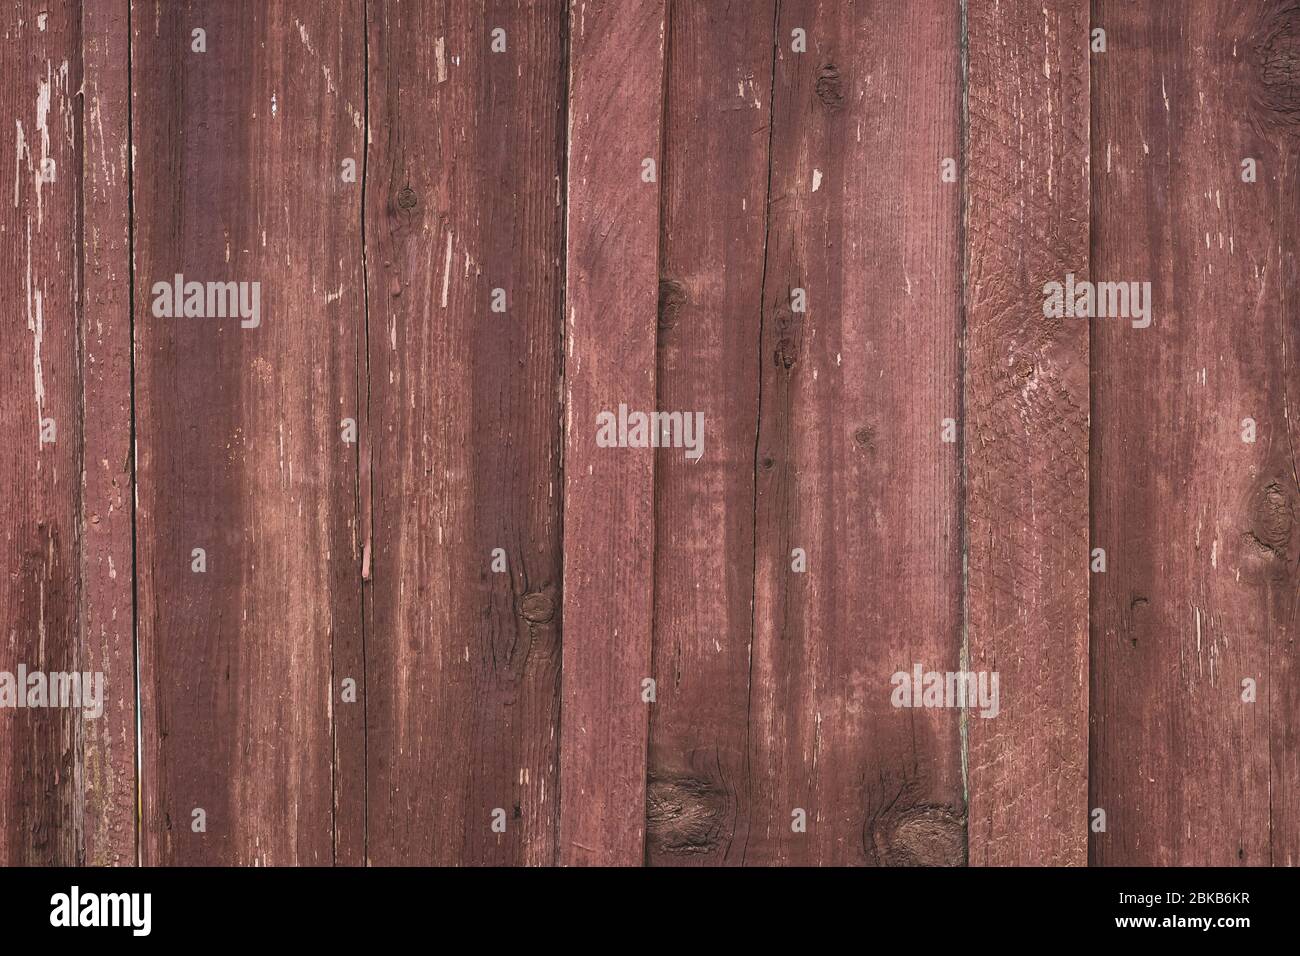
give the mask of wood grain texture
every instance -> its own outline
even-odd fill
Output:
[[[558,785],[560,550],[560,357],[565,9],[561,3],[376,3],[369,6],[371,148],[367,166],[366,213],[374,540],[367,608],[368,841],[371,863],[537,864],[554,862]],[[494,550],[504,551],[505,572],[493,571]],[[492,51],[494,30],[503,30],[504,51]],[[504,811],[504,833],[491,828],[497,810]],[[496,289],[502,289],[504,312],[492,311]]]
[[[115,0],[81,5],[82,108],[80,114],[82,216],[80,257],[82,261],[81,353],[82,377],[82,482],[80,592],[80,671],[104,674],[103,714],[97,719],[82,721],[83,860],[90,865],[133,865],[136,861],[136,716],[134,601],[132,412],[129,108],[129,0]]]
[[[960,864],[965,856],[958,711],[894,708],[891,677],[918,662],[927,670],[956,671],[959,651],[960,571],[957,445],[941,442],[940,421],[958,415],[959,190],[940,179],[940,159],[958,155],[960,108],[960,12],[902,3],[781,2],[778,23],[761,369],[761,416],[758,430],[753,674],[750,693],[753,820],[745,860],[755,864]],[[794,30],[806,31],[808,52],[794,52]],[[807,553],[807,572],[792,569],[795,548]],[[806,812],[807,832],[792,831],[795,810]],[[795,301],[799,290],[806,292],[806,312]]]
[[[1300,500],[1297,248],[1300,208],[1300,0],[1161,3],[854,0],[352,0],[16,2],[0,15],[0,128],[13,137],[13,191],[0,222],[0,295],[10,333],[1,363],[0,680],[20,669],[104,673],[103,715],[0,704],[0,864],[613,865],[1300,865]],[[1151,283],[1149,328],[1127,317],[1045,318],[1045,284],[1075,280]],[[155,282],[260,282],[262,321],[154,315]],[[599,446],[597,415],[628,411],[704,414],[703,450]],[[895,705],[896,674],[996,672],[998,708]]]
[[[1107,811],[1107,831],[1091,835],[1092,862],[1101,865],[1294,865],[1300,862],[1300,696],[1296,656],[1300,497],[1297,482],[1300,323],[1296,269],[1300,79],[1294,53],[1300,43],[1300,8],[1292,3],[1245,4],[1200,0],[1179,10],[1108,2],[1097,3],[1094,20],[1107,29],[1109,51],[1095,60],[1093,145],[1094,271],[1099,277],[1151,282],[1154,305],[1150,328],[1112,321],[1093,327],[1093,535],[1111,556],[1108,572],[1094,577],[1092,804]],[[1256,160],[1257,181],[1242,182],[1242,160]],[[1241,699],[1246,678],[1259,688],[1254,704]],[[1246,417],[1257,423],[1254,442],[1242,441]]]
[[[1089,9],[1082,0],[1056,0],[1031,6],[972,0],[966,4],[968,39],[966,194],[965,462],[967,525],[967,653],[970,670],[998,672],[1002,711],[995,719],[968,718],[969,859],[972,864],[1082,864],[1086,862],[1088,751],[1088,319],[1044,319],[1044,284],[1088,276]]]
[[[329,864],[334,860],[333,707],[340,706],[332,647],[360,628],[361,548],[356,534],[357,450],[342,440],[341,419],[355,417],[364,303],[357,216],[359,184],[342,181],[341,163],[364,149],[363,34],[359,2],[323,9],[250,2],[215,4],[134,3],[132,17],[138,521],[137,528],[142,727],[142,856],[145,863]],[[153,285],[177,274],[189,281],[261,282],[261,325],[245,329],[237,318],[155,318]],[[206,550],[206,573],[191,570],[194,548]],[[195,29],[206,30],[206,53],[192,50]],[[206,833],[193,830],[194,809],[206,811]]]
[[[655,457],[654,674],[659,686],[651,717],[647,803],[647,862],[653,865],[731,865],[743,860],[749,807],[748,758],[749,662],[753,623],[754,443],[758,417],[759,353],[775,3],[729,5],[671,4],[665,56],[663,207],[659,296],[657,391],[660,410],[703,413],[705,444],[701,459],[689,460],[681,448],[660,449]]]
[[[24,1],[7,5],[0,19],[0,128],[12,144],[13,176],[0,225],[0,301],[4,302],[5,346],[0,364],[0,423],[6,439],[0,457],[0,485],[9,497],[0,517],[0,566],[5,570],[0,588],[0,671],[17,678],[20,666],[30,672],[67,672],[79,669],[80,415],[81,398],[78,359],[78,103],[80,29],[76,9]],[[81,823],[80,711],[69,709],[15,709],[12,702],[0,709],[0,863],[7,865],[72,865],[78,860]]]
[[[577,0],[570,7],[570,43],[564,392],[564,653],[561,734],[561,792],[559,860],[562,864],[641,865],[644,856],[648,706],[642,699],[642,681],[651,676],[654,545],[654,450],[647,448],[596,447],[597,415],[626,405],[630,411],[653,412],[656,400],[655,364],[660,184],[642,180],[647,158],[660,167],[665,10],[663,0]]]

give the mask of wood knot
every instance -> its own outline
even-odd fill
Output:
[[[1011,373],[1013,386],[1017,389],[1022,389],[1034,380],[1036,373],[1035,366],[1031,363],[1020,359],[1014,366]]]
[[[1300,5],[1290,2],[1270,4],[1261,25],[1255,51],[1255,65],[1257,77],[1256,98],[1262,120],[1267,127],[1278,129],[1293,135],[1300,135]]]
[[[723,824],[726,818],[726,797],[721,787],[709,780],[686,776],[665,776],[652,774],[646,785],[646,836],[652,852],[675,855],[712,853],[720,845]]]
[[[864,424],[854,431],[853,438],[856,445],[864,450],[871,451],[875,451],[875,441],[876,435],[874,427],[868,424]]]
[[[555,602],[553,596],[547,591],[536,591],[524,595],[520,600],[519,611],[522,617],[527,621],[534,624],[543,624],[552,620],[555,613]]]
[[[1261,556],[1280,561],[1284,565],[1288,562],[1291,540],[1295,524],[1294,506],[1290,496],[1280,481],[1274,480],[1264,485],[1256,494],[1252,510],[1252,529],[1246,533],[1246,539]]]
[[[658,314],[658,325],[661,330],[671,330],[677,326],[681,309],[687,300],[686,290],[682,283],[672,279],[661,279],[659,285]]]
[[[876,821],[872,835],[879,862],[887,866],[961,866],[965,864],[966,852],[966,831],[964,815],[947,806],[927,805],[916,805],[883,816]]]
[[[838,110],[843,104],[842,82],[840,72],[833,63],[827,63],[820,68],[815,85],[815,92],[818,99],[830,110]]]
[[[398,205],[401,209],[408,210],[416,206],[418,201],[415,192],[408,186],[404,186],[399,192],[396,200]]]
[[[775,314],[777,342],[774,352],[774,363],[777,368],[789,371],[797,361],[799,349],[799,339],[801,331],[801,322],[786,302],[778,306]]]

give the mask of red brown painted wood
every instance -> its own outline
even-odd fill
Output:
[[[257,3],[134,3],[109,0],[48,8],[24,2],[0,19],[0,128],[17,131],[13,214],[0,221],[11,344],[0,367],[1,478],[14,500],[0,519],[0,667],[104,672],[104,715],[0,707],[0,863],[335,863],[656,864],[880,863],[1294,864],[1300,861],[1300,684],[1294,647],[1300,570],[1296,274],[1299,17],[1291,0],[1201,0],[1178,8],[1064,0],[1022,8],[980,0],[958,6],[794,0],[750,4],[347,2],[324,11]],[[1042,286],[1066,276],[1153,283],[1152,322],[1042,318]],[[704,452],[596,447],[596,414],[619,406],[705,413]],[[892,707],[893,674],[913,668],[999,672],[1000,714]],[[154,281],[261,281],[263,322],[153,316]],[[138,586],[142,752],[137,783],[133,611]],[[1087,59],[1089,26],[1107,30],[1107,49]],[[1087,574],[1091,547],[1106,548],[1106,573]],[[1090,808],[1106,811],[1106,830],[1088,834]],[[969,42],[962,146],[962,40]]]
[[[1106,812],[1106,831],[1091,834],[1091,860],[1099,865],[1294,865],[1300,862],[1300,741],[1294,723],[1300,708],[1296,655],[1300,498],[1297,482],[1300,329],[1295,254],[1300,197],[1295,49],[1300,37],[1300,11],[1288,3],[1239,4],[1207,0],[1179,10],[1106,2],[1097,4],[1095,22],[1107,31],[1108,51],[1094,58],[1094,273],[1098,279],[1150,281],[1153,308],[1147,329],[1121,320],[1096,320],[1093,333],[1093,535],[1109,556],[1107,574],[1094,576],[1092,805]],[[1242,181],[1246,158],[1255,163],[1255,182]],[[1256,701],[1243,701],[1246,679],[1257,685]],[[1247,417],[1255,423],[1254,441],[1245,441]]]
[[[654,411],[660,185],[646,180],[647,160],[660,167],[665,10],[663,1],[575,0],[570,7],[570,50],[565,329],[564,562],[564,644],[559,861],[564,864],[639,865],[643,862],[646,802],[648,704],[643,701],[643,681],[651,677],[654,549],[653,449],[596,447],[597,415],[625,404],[631,411]]]
[[[131,317],[131,273],[129,219],[129,0],[81,4],[82,107],[80,115],[82,218],[82,288],[81,325],[83,478],[81,512],[80,671],[104,674],[103,713],[98,719],[82,721],[83,861],[92,865],[132,865],[137,861],[136,716],[134,604]]]
[[[78,137],[79,23],[75,8],[26,2],[8,5],[0,18],[0,127],[15,143],[13,187],[0,228],[0,301],[4,302],[5,346],[0,364],[0,424],[6,437],[0,459],[0,485],[10,497],[0,517],[0,670],[17,678],[20,667],[29,672],[65,672],[79,669],[80,471],[80,378],[78,362]],[[0,858],[3,865],[73,865],[78,861],[81,793],[80,744],[82,713],[71,708],[16,708],[10,703],[0,709]]]
[[[758,433],[750,794],[753,818],[744,860],[757,864],[962,863],[964,839],[958,711],[893,708],[891,676],[919,662],[927,669],[956,670],[959,650],[960,571],[957,445],[941,441],[941,420],[958,416],[959,189],[941,179],[940,159],[959,155],[960,88],[960,11],[905,3],[828,2],[781,3],[777,26],[769,222],[763,306],[761,414]],[[806,553],[807,571],[795,571],[795,548]],[[806,814],[806,832],[795,832],[795,812]],[[795,52],[796,30],[806,35],[806,52]]]
[[[292,9],[242,2],[213,5],[135,3],[132,10],[139,645],[142,722],[142,856],[145,863],[329,864],[334,861],[334,720],[343,674],[334,672],[334,646],[361,627],[356,448],[344,441],[342,420],[355,417],[364,304],[356,215],[360,184],[344,181],[342,162],[364,155],[364,53],[360,4]],[[240,318],[155,318],[153,286],[178,274],[197,282],[261,282],[260,325],[245,329]],[[206,571],[196,574],[194,548],[205,550]],[[197,809],[206,813],[206,832],[195,831]],[[206,52],[195,51],[201,29]]]
[[[1088,569],[1088,320],[1043,318],[1043,284],[1088,275],[1089,7],[1083,0],[1054,0],[1030,6],[971,0],[966,5],[968,47],[966,187],[965,468],[967,562],[967,653],[969,669],[999,673],[1000,714],[994,719],[968,718],[969,861],[973,864],[1085,864],[1087,843]]]
[[[703,414],[705,443],[700,459],[688,460],[683,449],[661,449],[655,457],[654,658],[657,698],[651,712],[647,814],[647,861],[657,865],[711,865],[740,863],[745,847],[749,796],[747,774],[749,662],[753,622],[754,440],[758,414],[758,350],[766,218],[774,2],[733,5],[671,4],[665,57],[663,206],[658,327],[657,405],[661,410]]]
[[[560,545],[560,356],[565,16],[562,4],[406,4],[369,4],[369,109],[372,143],[367,163],[366,230],[368,280],[373,534],[367,608],[368,859],[375,864],[538,864],[554,862],[558,785]]]

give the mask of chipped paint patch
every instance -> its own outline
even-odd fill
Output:
[[[48,117],[50,105],[51,80],[48,78],[39,82],[36,106],[36,125],[40,140],[41,162],[37,164],[35,184],[38,232],[43,222],[42,176],[41,171],[50,154],[50,141],[48,125]]]
[[[21,172],[25,157],[30,171],[30,152],[27,147],[21,120],[16,120],[16,157],[14,191],[14,208],[19,207]]]
[[[448,303],[452,256],[453,233],[449,232],[447,238],[447,242],[443,275],[443,282],[441,300],[441,306],[445,309]]]
[[[298,30],[300,39],[303,45],[311,55],[315,56],[316,52],[313,47],[307,30],[305,26],[299,19],[295,18],[293,21]]]
[[[39,435],[45,395],[41,354],[44,330],[43,313],[43,297],[38,278],[33,276],[31,249],[31,221],[29,216],[27,220],[26,249],[26,287],[27,327],[33,338],[33,357],[32,361],[35,403],[37,410],[37,418],[38,448],[40,442]]]

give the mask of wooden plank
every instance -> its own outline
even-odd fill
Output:
[[[366,220],[374,525],[367,619],[369,859],[376,864],[540,864],[554,861],[557,805],[560,559],[560,367],[564,65],[564,10],[560,3],[411,4],[369,4],[369,111],[373,140],[367,166]],[[493,571],[495,549],[504,551],[505,571]],[[496,289],[503,290],[504,313],[492,309]],[[492,51],[496,29],[505,49]],[[497,810],[505,830],[492,829]]]
[[[969,669],[999,673],[1001,708],[998,718],[967,720],[970,862],[974,864],[1081,864],[1086,862],[1088,648],[1088,320],[1044,318],[1044,284],[1088,277],[1089,7],[1083,0],[1053,0],[1030,7],[971,0],[966,6],[968,46],[966,193],[966,343],[964,447],[968,551],[967,638]]]
[[[0,127],[16,146],[12,192],[5,202],[12,209],[0,221],[0,298],[5,304],[6,347],[0,360],[0,420],[6,439],[0,458],[0,487],[7,489],[7,503],[0,517],[0,670],[17,682],[20,669],[45,674],[78,670],[78,566],[80,467],[80,385],[77,358],[77,260],[78,148],[77,141],[78,29],[76,9],[31,2],[6,5],[0,42]],[[81,713],[70,708],[17,709],[14,699],[0,709],[0,861],[5,865],[74,865],[78,859],[79,747]],[[15,695],[30,688],[9,688]]]
[[[136,861],[136,708],[134,630],[131,285],[129,218],[129,0],[82,4],[80,24],[83,104],[80,116],[82,215],[82,440],[83,478],[81,508],[81,671],[104,674],[103,716],[82,722],[83,861],[92,865],[133,865]]]
[[[365,1],[320,14],[319,29],[329,31],[329,43],[318,49],[302,21],[294,19],[301,43],[299,53],[318,60],[340,135],[333,158],[335,178],[331,184],[334,213],[326,223],[347,267],[345,296],[343,281],[326,297],[341,302],[340,319],[347,331],[345,346],[353,350],[339,370],[352,376],[344,393],[346,408],[341,415],[356,421],[356,443],[352,448],[354,511],[349,522],[349,548],[353,567],[346,586],[362,585],[356,606],[361,618],[335,630],[332,648],[334,865],[361,866],[366,864],[367,760],[365,624],[366,614],[364,580],[369,571],[370,513],[370,452],[367,318],[371,293],[366,286],[364,216],[366,167],[370,140],[367,99],[369,93]],[[344,605],[351,616],[353,604]],[[349,684],[357,693],[348,694]],[[350,166],[345,177],[342,166]]]
[[[727,5],[671,4],[665,64],[663,207],[658,327],[657,392],[661,410],[703,414],[705,445],[698,460],[677,448],[660,449],[655,456],[654,659],[657,699],[651,711],[647,805],[647,861],[657,865],[738,864],[744,855],[749,807],[748,762],[749,659],[753,623],[754,441],[758,415],[759,347],[764,256],[775,3]]]
[[[1294,55],[1300,16],[1293,4],[1201,0],[1178,10],[1104,2],[1097,5],[1096,24],[1107,29],[1108,52],[1094,57],[1094,272],[1099,279],[1151,282],[1151,325],[1098,319],[1094,326],[1093,543],[1108,548],[1108,573],[1094,576],[1092,805],[1107,813],[1107,830],[1091,835],[1092,862],[1103,865],[1294,865],[1300,861],[1300,742],[1294,724],[1300,709],[1296,655],[1300,496],[1297,486],[1300,326],[1294,254],[1300,200]],[[1242,162],[1255,160],[1256,182],[1244,182]],[[1257,685],[1257,701],[1242,701],[1246,678]],[[1245,418],[1255,421],[1255,441],[1243,441]]]
[[[569,125],[565,327],[564,588],[564,648],[559,861],[564,864],[637,865],[643,862],[646,807],[648,708],[642,697],[643,680],[651,677],[654,549],[653,448],[597,447],[598,414],[655,411],[656,312],[658,297],[659,183],[644,181],[647,159],[660,166],[665,9],[663,0],[579,0],[570,7]]]
[[[961,864],[965,854],[958,712],[892,707],[892,675],[920,663],[926,670],[956,671],[959,651],[960,572],[957,445],[941,441],[940,421],[958,415],[959,190],[940,179],[940,158],[959,155],[960,88],[960,11],[907,4],[824,2],[780,3],[775,78],[769,233],[763,307],[761,414],[757,453],[755,608],[751,739],[753,820],[745,860],[761,864]],[[807,52],[794,52],[795,30],[806,31]],[[807,571],[795,571],[795,548],[806,553]],[[806,814],[806,832],[795,831],[795,811]]]
[[[340,701],[332,652],[361,626],[356,447],[344,441],[340,421],[355,417],[364,304],[357,212],[359,184],[343,181],[342,162],[364,154],[364,51],[360,3],[308,9],[250,2],[205,5],[135,3],[132,12],[137,450],[137,538],[142,727],[143,862],[153,864],[329,864],[334,860],[333,709]],[[261,285],[259,316],[156,318],[154,286],[179,274],[188,282],[235,282]],[[193,550],[206,554],[206,571],[196,574]],[[195,52],[195,30],[205,30],[206,52]],[[206,832],[196,832],[195,809],[206,811]]]

